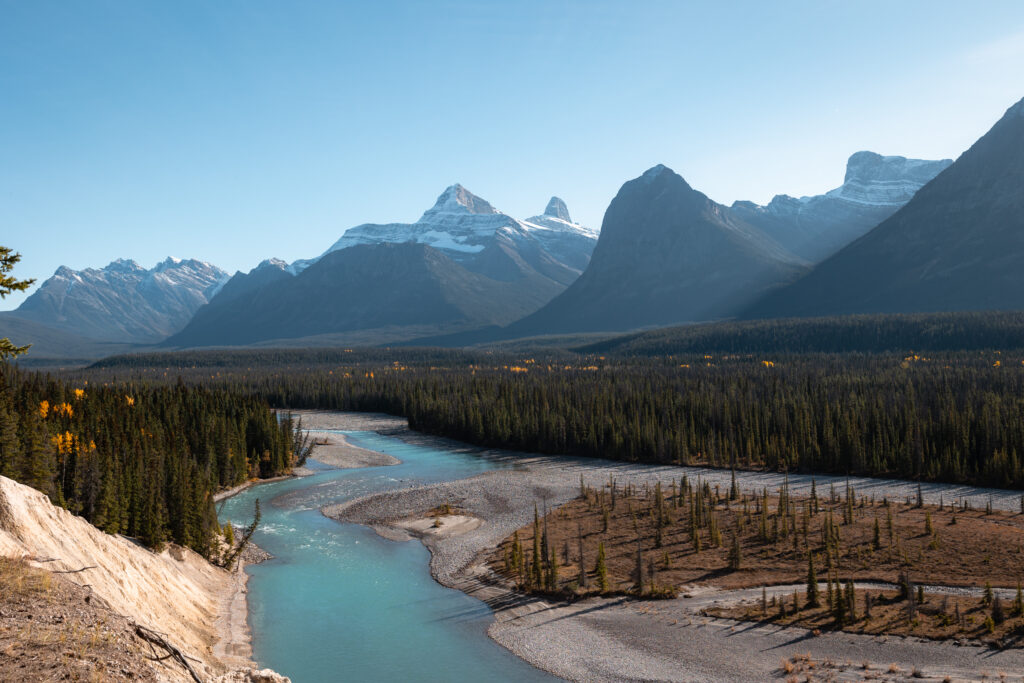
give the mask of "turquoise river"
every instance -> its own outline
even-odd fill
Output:
[[[310,460],[314,475],[254,486],[221,503],[220,518],[245,526],[251,519],[255,500],[260,498],[263,521],[253,540],[275,558],[245,570],[249,572],[249,622],[253,636],[254,660],[302,683],[345,681],[554,681],[487,638],[485,629],[493,617],[488,606],[464,594],[437,584],[429,575],[429,552],[417,541],[398,543],[383,539],[366,527],[336,522],[323,516],[319,508],[379,491],[467,477],[503,465],[471,455],[411,444],[372,432],[343,432],[352,444],[389,454],[403,461],[400,465],[359,469],[330,469]]]

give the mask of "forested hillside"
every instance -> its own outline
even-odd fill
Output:
[[[83,376],[106,377],[130,375],[147,381],[180,374],[187,381],[254,393],[276,407],[378,411],[407,416],[413,428],[486,446],[657,463],[682,463],[903,477],[1014,487],[1024,486],[1024,352],[1000,350],[922,354],[689,354],[659,357],[614,358],[594,355],[521,358],[491,354],[378,350],[325,355],[326,362],[315,364],[307,353],[288,364],[286,354],[273,352],[277,365],[259,364],[260,352],[197,354],[159,357],[159,366],[146,368],[146,356],[113,360]],[[209,364],[212,357],[222,361],[216,369]]]
[[[0,474],[44,491],[54,503],[65,507],[107,532],[131,535],[154,548],[169,540],[208,555],[213,534],[218,528],[211,497],[217,490],[256,477],[270,477],[289,470],[296,447],[296,433],[290,419],[279,420],[263,399],[218,388],[209,388],[172,382],[115,384],[83,380],[74,384],[0,364]]]

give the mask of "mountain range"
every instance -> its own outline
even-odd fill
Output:
[[[305,339],[312,343],[331,343],[351,339],[385,341],[406,339],[420,335],[510,323],[542,306],[572,283],[586,266],[597,239],[596,233],[572,221],[563,200],[551,198],[544,214],[524,220],[514,219],[460,185],[450,185],[416,223],[408,224],[363,224],[350,229],[320,257],[290,265],[270,259],[248,273],[235,275],[210,303],[198,310],[190,324],[165,342],[171,346],[212,346],[252,344],[278,340]]]
[[[62,266],[14,311],[3,315],[44,325],[75,336],[98,341],[126,343],[152,343],[160,341],[184,327],[199,308],[213,298],[228,278],[228,273],[204,261],[168,258],[151,269],[145,269],[133,260],[119,259],[100,269],[89,268],[78,271]],[[0,325],[12,326],[17,323],[0,321]]]
[[[765,206],[739,200],[730,206],[716,203],[662,164],[623,185],[606,210],[600,233],[573,222],[564,201],[553,196],[541,215],[515,219],[458,184],[447,187],[415,223],[363,224],[349,229],[321,255],[289,264],[272,258],[232,278],[204,261],[168,259],[149,271],[132,261],[117,260],[101,270],[61,268],[14,312],[0,314],[0,334],[14,330],[18,344],[43,338],[45,348],[75,347],[81,353],[128,343],[173,347],[411,343],[457,345],[544,335],[620,331],[735,317],[771,317],[1024,308],[1024,100],[1011,107],[992,129],[956,160],[929,161],[857,151],[848,159],[843,185],[822,195],[796,198],[780,194]]]

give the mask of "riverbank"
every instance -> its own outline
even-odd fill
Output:
[[[296,411],[292,414],[302,419],[302,428],[313,438],[320,441],[314,445],[310,457],[333,468],[342,469],[391,465],[400,463],[397,458],[351,445],[342,435],[324,432],[330,429],[365,429],[369,425],[378,430],[405,429],[405,421],[391,416],[350,414],[341,425],[331,416],[338,414],[324,411]],[[230,577],[230,584],[223,597],[215,624],[218,639],[213,650],[217,657],[232,668],[255,666],[252,660],[252,635],[248,620],[248,587],[249,575],[245,570],[245,566],[256,564],[269,559],[269,555],[254,545],[250,545],[240,558]],[[311,475],[313,471],[304,467],[295,467],[290,474],[266,479],[254,479],[213,495],[214,502],[219,503],[257,485],[266,484]],[[246,520],[233,520],[244,527]]]
[[[430,510],[449,503],[482,523],[459,534],[417,534],[431,551],[431,573],[442,585],[457,588],[488,603],[495,610],[495,620],[488,630],[490,637],[533,665],[569,680],[763,680],[784,675],[779,660],[801,653],[832,662],[833,672],[845,679],[898,680],[916,669],[926,679],[974,680],[1003,671],[1024,671],[1024,651],[995,652],[985,648],[894,638],[833,633],[814,637],[806,630],[701,617],[700,611],[716,600],[728,599],[727,594],[694,587],[685,597],[664,601],[593,598],[571,604],[557,603],[519,594],[502,586],[483,561],[504,538],[532,520],[535,508],[554,508],[578,496],[581,476],[587,486],[600,487],[612,476],[621,484],[643,485],[661,480],[665,486],[685,475],[728,489],[730,472],[700,468],[639,465],[580,458],[537,456],[476,448],[392,427],[389,434],[413,443],[457,450],[514,465],[462,480],[376,494],[323,509],[324,514],[336,520],[367,525],[389,538],[409,538],[408,521],[426,518]],[[923,484],[920,490],[926,503],[966,499],[973,506],[1015,511],[1019,508],[1019,493],[942,484]],[[853,478],[849,482],[863,495],[900,500],[917,497],[916,482]],[[745,490],[777,489],[784,477],[774,473],[736,472],[738,485]],[[809,495],[810,476],[790,475],[790,491]],[[827,491],[831,483],[842,491],[846,478],[817,476],[818,491]]]

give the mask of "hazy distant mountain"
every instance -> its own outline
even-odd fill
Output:
[[[589,259],[597,234],[571,221],[564,202],[553,197],[544,215],[521,221],[502,213],[458,184],[446,189],[416,224],[365,224],[350,229],[322,257],[289,265],[277,260],[266,261],[248,274],[236,274],[210,303],[199,310],[186,328],[166,342],[176,346],[246,345],[272,339],[290,339],[380,329],[388,340],[434,331],[456,330],[486,324],[505,324],[541,307],[577,278]]]
[[[75,333],[21,317],[11,312],[0,312],[0,337],[8,338],[16,345],[32,345],[27,354],[18,358],[16,362],[25,365],[53,364],[54,365],[67,363],[70,359],[83,360],[97,359],[104,356],[126,352],[132,348],[132,344],[121,342],[108,342],[91,339]]]
[[[514,336],[587,331],[625,330],[640,327],[719,318],[730,315],[772,286],[791,279],[803,271],[804,264],[758,229],[738,219],[733,212],[690,187],[683,178],[661,164],[624,184],[606,211],[600,236],[587,270],[571,286],[542,309],[509,327],[507,333]]]
[[[745,201],[735,202],[731,208],[739,217],[762,230],[784,247],[808,261],[818,262],[855,240],[886,219],[910,200],[919,189],[951,164],[951,160],[928,161],[894,156],[883,156],[863,150],[854,154],[848,160],[844,182],[841,186],[823,195],[797,198],[778,194],[766,207]]]
[[[183,328],[196,310],[210,299],[227,279],[227,273],[212,265],[201,261],[169,258],[148,270],[129,260],[119,259],[100,269],[75,270],[62,266],[29,297],[11,315],[96,340],[123,342],[156,342]]]
[[[815,268],[810,274],[786,288],[770,294],[748,312],[755,317],[804,316],[869,312],[917,312],[971,310],[1003,310],[1024,308],[1024,100],[1011,107],[992,129],[943,172],[919,190],[905,206],[880,225]]]

